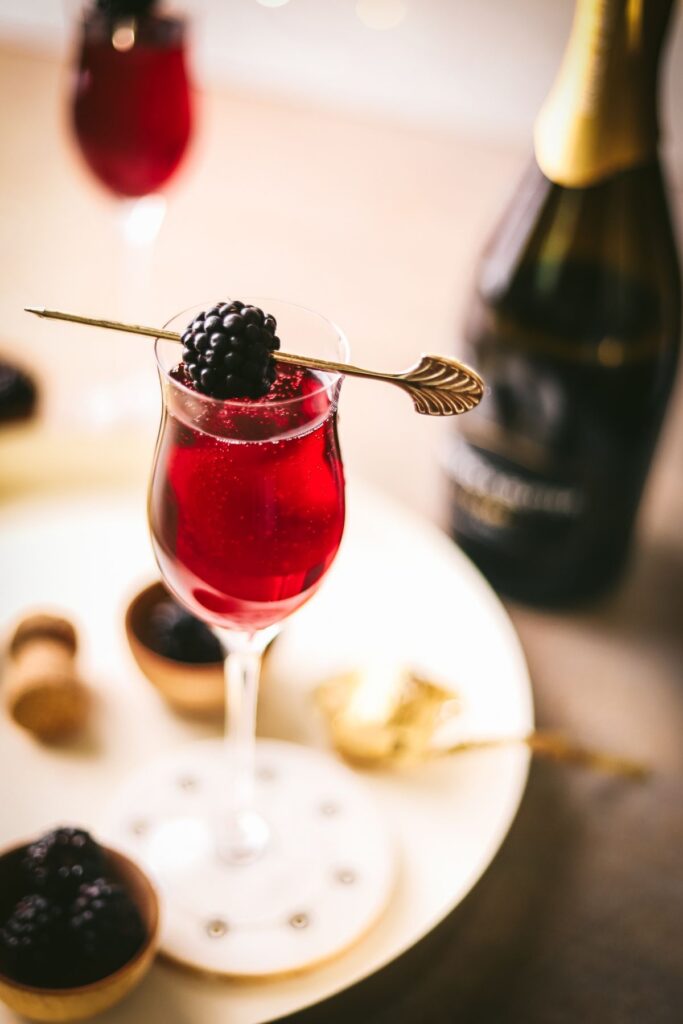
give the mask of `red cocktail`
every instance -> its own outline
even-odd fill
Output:
[[[289,348],[308,358],[345,359],[347,343],[336,327],[318,314],[287,303],[267,301],[267,312],[241,302],[187,310],[166,326],[183,334],[183,345],[158,339],[156,349],[162,388],[163,412],[150,488],[149,515],[154,551],[165,581],[189,610],[215,627],[229,652],[226,664],[227,748],[232,784],[231,806],[221,820],[215,837],[220,857],[230,864],[252,863],[269,845],[271,815],[258,813],[254,806],[255,713],[261,654],[282,620],[313,595],[339,548],[344,524],[344,478],[335,425],[341,377],[295,365],[263,363],[254,388],[254,358],[260,366],[265,346],[276,350],[275,326]],[[246,388],[235,393],[261,397],[215,398],[241,375]],[[212,376],[218,389],[206,386]]]
[[[149,13],[139,17],[116,21],[99,11],[92,11],[84,18],[73,108],[73,122],[77,141],[90,168],[103,185],[119,196],[141,197],[155,192],[162,187],[176,170],[186,150],[191,131],[191,102],[185,58],[185,25],[182,20]]]
[[[182,374],[172,374],[151,494],[150,515],[157,558],[167,583],[193,612],[219,626],[250,632],[280,621],[312,595],[337,552],[344,524],[344,482],[335,424],[336,395],[312,371],[283,366],[267,396],[247,402],[218,402],[185,392]]]

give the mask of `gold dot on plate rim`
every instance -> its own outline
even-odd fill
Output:
[[[350,885],[356,882],[356,875],[354,871],[347,868],[338,870],[335,874],[335,879],[340,883],[344,885]]]
[[[177,784],[182,790],[189,791],[195,790],[198,786],[198,782],[194,777],[188,776],[183,776],[178,779]]]
[[[228,930],[228,925],[224,920],[216,918],[208,922],[206,926],[207,935],[212,938],[219,938],[224,936]]]

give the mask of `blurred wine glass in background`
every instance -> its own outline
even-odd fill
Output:
[[[70,100],[74,137],[90,171],[118,201],[124,252],[122,283],[123,306],[143,293],[153,246],[165,217],[166,201],[162,191],[175,174],[186,153],[192,130],[193,103],[187,67],[187,23],[184,17],[166,12],[157,0],[91,0],[77,10],[76,72]]]
[[[188,67],[188,19],[167,9],[162,0],[76,0],[68,11],[70,27],[75,30],[72,85],[68,98],[70,130],[88,170],[112,198],[118,221],[112,253],[111,296],[107,309],[124,319],[143,320],[151,287],[155,247],[167,210],[166,188],[177,173],[187,152],[193,128],[194,100]],[[149,383],[143,374],[131,372],[125,345],[109,364],[106,374],[98,374],[79,412],[98,431],[151,419]]]

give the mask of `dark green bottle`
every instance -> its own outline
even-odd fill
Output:
[[[535,158],[484,253],[466,321],[466,360],[481,372],[490,390],[479,408],[465,417],[448,456],[453,492],[453,535],[498,590],[516,599],[546,605],[573,604],[603,591],[615,580],[625,562],[640,498],[674,378],[681,331],[681,281],[671,219],[658,155],[656,102],[659,55],[673,0],[578,0],[573,29],[559,76],[537,120],[535,135]]]

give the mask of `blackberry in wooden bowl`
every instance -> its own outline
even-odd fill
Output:
[[[125,621],[127,638],[133,655],[142,672],[172,706],[179,711],[200,716],[224,712],[224,654],[220,643],[208,627],[179,606],[162,583],[157,582],[138,593],[128,606]]]
[[[159,907],[156,892],[143,871],[128,857],[100,845],[81,829],[59,828],[29,844],[15,846],[0,855],[0,999],[18,1014],[39,1021],[67,1021],[85,1019],[116,1004],[141,981],[153,961],[158,943]]]

